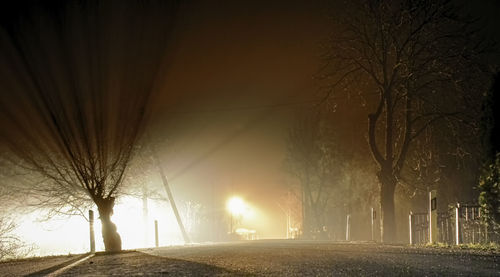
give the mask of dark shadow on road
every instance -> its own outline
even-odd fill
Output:
[[[226,269],[225,268],[207,264],[184,260],[168,258],[163,258],[170,263],[170,269],[168,270],[159,272],[162,276],[166,275],[179,276],[257,276],[257,275],[244,272],[238,272]]]
[[[254,276],[250,274],[235,272],[221,267],[200,263],[178,259],[154,256],[139,252],[129,252],[110,255],[97,255],[86,261],[64,272],[61,276],[78,276],[82,275],[93,276],[109,275],[124,276],[135,276],[139,275],[156,276]]]

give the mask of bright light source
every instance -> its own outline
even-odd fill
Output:
[[[237,216],[242,215],[246,212],[247,208],[247,207],[244,201],[239,197],[233,197],[229,199],[227,203],[227,208],[230,213],[231,211],[231,214]]]
[[[175,245],[184,243],[182,236],[177,227],[173,228],[169,226],[177,226],[177,222],[171,208],[170,204],[162,201],[148,200],[148,217],[144,220],[142,199],[125,196],[115,205],[112,220],[116,225],[117,230],[121,237],[123,249],[130,249],[150,247],[154,246],[154,219],[158,220],[160,245]],[[38,211],[22,216],[19,226],[16,230],[15,234],[28,244],[32,244],[36,247],[32,254],[41,256],[74,253],[83,253],[89,251],[89,223],[81,216],[63,217],[59,219],[52,219],[45,221],[37,220],[45,215],[44,211]],[[104,245],[102,241],[101,224],[97,210],[94,207],[94,228],[97,251],[104,251]]]

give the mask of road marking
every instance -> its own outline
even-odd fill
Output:
[[[93,257],[96,254],[91,254],[87,256],[70,264],[55,271],[51,273],[46,275],[46,277],[55,277],[61,274],[71,268],[83,262],[88,259]]]

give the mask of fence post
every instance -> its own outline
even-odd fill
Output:
[[[374,215],[375,217],[373,206],[371,209],[371,240],[374,241]]]
[[[159,247],[159,243],[158,230],[158,221],[156,220],[154,221],[155,229],[155,247]]]
[[[350,239],[350,216],[348,213],[346,220],[346,241],[349,241]]]
[[[412,228],[413,228],[412,220],[413,218],[412,211],[410,211],[409,216],[409,239],[410,245],[413,245],[414,244],[413,237],[413,232]]]
[[[436,243],[437,241],[438,234],[437,221],[437,191],[432,189],[429,193],[429,243]]]
[[[460,205],[458,202],[455,208],[455,237],[456,245],[458,245],[461,243],[460,238],[460,222],[459,224],[460,219],[460,215],[459,208],[460,210]]]
[[[89,210],[89,225],[90,243],[90,253],[95,253],[95,242],[94,223],[94,214],[93,210]]]

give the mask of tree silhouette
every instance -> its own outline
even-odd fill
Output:
[[[478,113],[474,113],[482,89],[487,82],[481,83],[481,72],[476,65],[484,45],[477,43],[476,33],[469,28],[471,23],[456,16],[450,1],[430,1],[426,0],[410,1],[382,1],[361,1],[348,7],[348,12],[334,16],[338,24],[328,43],[322,77],[328,82],[326,101],[341,93],[360,94],[366,99],[370,111],[368,115],[368,141],[373,158],[379,169],[377,175],[380,185],[381,216],[383,237],[384,241],[395,241],[396,235],[394,196],[396,185],[401,181],[401,174],[407,160],[410,147],[427,128],[439,121],[444,122],[476,123]],[[471,125],[474,131],[479,126]]]
[[[500,100],[500,72],[498,72],[494,75],[492,86],[488,92],[483,105],[484,114],[482,122],[483,124],[483,143],[486,150],[486,160],[491,161],[495,160],[495,157],[498,152],[500,152],[500,110],[499,106]]]
[[[92,203],[97,206],[102,224],[102,234],[106,251],[116,251],[121,249],[121,240],[111,220],[115,199],[119,195],[122,182],[136,143],[143,131],[153,96],[161,87],[161,76],[164,72],[170,34],[173,26],[176,4],[168,1],[61,1],[28,5],[26,9],[21,9],[0,27],[0,57],[1,92],[0,107],[1,141],[11,152],[17,165],[36,177],[36,182],[27,187],[31,203],[58,212],[70,213]]]
[[[479,200],[484,216],[483,218],[491,230],[498,233],[500,230],[500,192],[499,188],[500,180],[500,140],[499,136],[500,116],[499,108],[500,86],[500,74],[498,71],[494,78],[492,86],[487,95],[484,105],[483,130],[483,142],[485,150],[485,164],[483,167],[483,171],[479,179],[478,189],[480,193]]]
[[[289,173],[298,181],[302,194],[301,198],[303,222],[303,233],[307,238],[315,233],[321,232],[326,224],[325,217],[329,203],[332,199],[333,195],[341,180],[344,160],[339,150],[338,141],[334,140],[335,132],[328,121],[327,112],[306,111],[295,123],[289,130],[287,142],[287,156],[285,162],[286,167]]]

